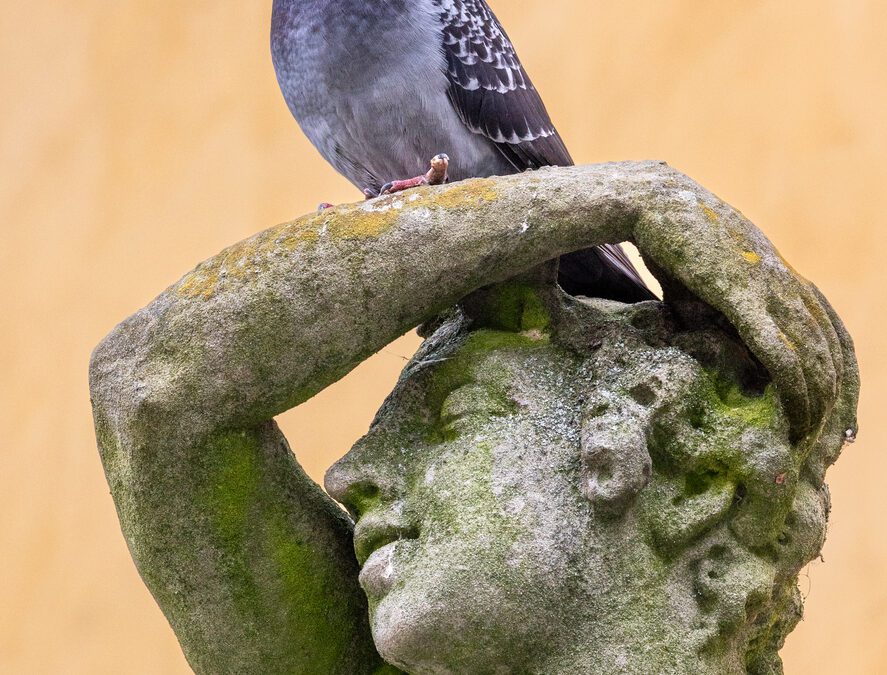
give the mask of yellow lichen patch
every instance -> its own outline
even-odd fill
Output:
[[[780,339],[790,350],[794,351],[798,350],[797,349],[796,345],[779,329],[778,334]]]
[[[317,214],[310,214],[293,221],[278,226],[268,231],[269,237],[265,245],[271,248],[281,248],[290,251],[305,243],[315,243],[319,238],[321,229],[326,219],[324,212]]]
[[[390,197],[376,202],[343,206],[336,209],[331,219],[327,221],[329,235],[336,238],[353,239],[360,239],[377,237],[396,223],[403,205],[402,198],[394,198]]]
[[[291,222],[276,226],[226,248],[216,256],[201,264],[194,270],[183,278],[175,290],[178,297],[210,299],[219,290],[220,284],[227,280],[242,280],[255,275],[267,266],[268,261],[276,251],[285,250],[290,251],[296,248],[299,244],[316,242],[325,219],[321,218],[319,214],[312,214]]]
[[[184,298],[193,298],[202,297],[206,299],[210,298],[214,294],[218,278],[217,270],[204,270],[199,267],[184,277],[176,289],[177,296]]]
[[[182,280],[174,291],[181,297],[209,299],[215,295],[226,281],[241,281],[259,275],[276,253],[293,251],[301,246],[314,244],[322,237],[327,236],[332,239],[366,239],[376,237],[395,225],[402,211],[419,206],[425,207],[457,208],[495,200],[498,196],[492,180],[478,179],[461,182],[442,191],[423,188],[404,194],[397,194],[369,202],[337,206],[269,229],[224,250],[218,255],[202,264]]]
[[[241,279],[251,273],[252,262],[267,245],[263,237],[257,236],[234,245],[226,249],[215,257],[201,264],[194,270],[184,277],[176,289],[176,293],[180,297],[209,299],[217,292],[220,284],[225,279]]]
[[[719,222],[720,218],[718,214],[711,208],[704,204],[700,204],[701,208],[706,217],[710,222],[714,224]]]
[[[752,264],[756,264],[760,263],[761,257],[753,251],[747,250],[742,252],[742,257],[748,262]]]
[[[417,201],[413,204],[429,207],[436,207],[446,209],[451,209],[495,201],[499,195],[495,188],[495,181],[488,179],[472,179],[457,183],[440,192],[433,192],[429,191],[421,202]]]

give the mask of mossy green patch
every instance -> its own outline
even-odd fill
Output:
[[[457,389],[478,380],[477,368],[482,367],[482,356],[506,350],[536,348],[547,345],[548,341],[547,337],[540,340],[523,334],[497,330],[481,329],[471,332],[456,352],[437,366],[432,375],[426,400],[429,407],[435,411],[440,411],[446,398]],[[507,385],[505,381],[496,382],[496,377],[485,377],[485,384],[489,387],[499,384],[499,395],[504,396]],[[486,375],[491,376],[493,371],[486,368]]]
[[[514,332],[547,332],[551,324],[551,316],[542,298],[538,287],[530,284],[518,281],[512,281],[497,285],[476,296],[472,303],[472,316],[476,326]]]
[[[768,427],[775,424],[778,407],[778,402],[774,386],[768,385],[761,396],[749,395],[733,380],[713,372],[708,371],[716,396],[711,398],[716,410],[735,418],[747,425],[759,427]]]
[[[305,655],[305,662],[310,664],[313,672],[324,673],[340,672],[339,662],[343,654],[347,652],[352,636],[354,618],[340,608],[331,608],[329,603],[338,601],[336,593],[336,580],[323,572],[329,568],[327,560],[310,544],[295,537],[281,513],[270,516],[266,521],[268,530],[267,543],[270,550],[270,557],[276,564],[276,577],[281,583],[281,592],[287,599],[287,604],[297,610],[289,613],[287,621],[291,634],[297,639],[299,651]]]
[[[280,640],[284,632],[289,649],[263,655],[264,661],[255,667],[263,672],[288,672],[296,665],[303,672],[341,673],[343,659],[349,658],[356,623],[360,623],[361,606],[350,606],[341,588],[340,569],[331,563],[330,557],[311,533],[288,508],[277,477],[266,474],[262,466],[268,466],[260,431],[243,431],[217,435],[201,453],[205,459],[199,495],[206,518],[211,525],[212,540],[219,553],[217,563],[242,621],[260,632],[273,625],[278,633],[267,637],[274,641]]]
[[[208,443],[202,454],[207,463],[202,478],[203,487],[198,496],[207,519],[212,527],[215,543],[223,556],[220,562],[228,581],[227,585],[240,611],[249,616],[260,614],[259,593],[249,563],[246,548],[251,511],[257,502],[260,478],[259,460],[260,444],[253,434],[244,431],[220,434]]]
[[[770,611],[759,612],[754,624],[752,634],[745,656],[746,671],[750,675],[771,675],[783,672],[782,663],[779,653],[783,646],[787,635],[793,630],[803,616],[803,603],[794,577],[778,584],[773,590]]]
[[[403,672],[393,666],[389,664],[385,664],[374,671],[373,670],[373,675],[403,675]]]
[[[208,475],[204,502],[220,537],[229,547],[236,547],[240,542],[249,517],[249,510],[254,501],[260,477],[256,454],[259,446],[248,432],[236,432],[218,437],[213,444],[215,459]]]
[[[723,476],[713,477],[703,476],[689,477],[684,481],[657,475],[642,493],[639,500],[639,512],[641,520],[657,551],[667,557],[673,556],[718,524],[730,507],[735,489],[732,481]]]

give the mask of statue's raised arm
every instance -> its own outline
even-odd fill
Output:
[[[301,471],[272,417],[311,398],[392,340],[489,284],[505,281],[568,252],[604,243],[634,241],[665,289],[670,322],[686,325],[701,315],[712,325],[729,322],[770,378],[790,443],[807,449],[789,472],[820,474],[855,430],[856,366],[847,332],[816,288],[794,272],[762,234],[738,212],[664,163],[644,162],[551,169],[502,178],[472,180],[329,209],[265,231],[204,262],[112,332],[95,350],[89,371],[98,443],[126,539],[142,576],[174,628],[192,667],[200,673],[370,673],[384,666],[376,645],[390,662],[413,668],[391,643],[374,645],[352,544],[353,521]],[[341,468],[327,486],[358,517],[366,510],[356,495],[351,473]],[[623,490],[598,511],[612,516],[650,480],[646,467],[631,490]],[[361,563],[375,549],[371,541],[357,537]],[[480,664],[453,661],[455,672],[482,672]],[[481,406],[492,418],[512,409]],[[826,448],[815,463],[805,459],[816,448]],[[557,672],[553,660],[539,672]]]

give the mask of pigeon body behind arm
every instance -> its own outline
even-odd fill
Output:
[[[359,0],[274,0],[272,24],[272,56],[282,92],[294,117],[325,159],[362,191],[376,194],[388,181],[424,174],[429,158],[443,152],[452,157],[448,173],[451,180],[509,174],[544,166],[573,164],[570,156],[506,34],[484,0],[390,0],[382,3]],[[620,247],[608,245],[562,257],[560,283],[570,294],[597,295],[627,302],[654,298]]]

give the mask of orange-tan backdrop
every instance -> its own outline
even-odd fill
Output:
[[[0,673],[188,673],[171,631],[130,562],[95,449],[85,377],[90,350],[112,327],[201,260],[253,232],[313,209],[319,201],[354,201],[357,192],[328,168],[301,135],[280,98],[271,68],[267,36],[271,2],[107,0],[5,0],[0,6],[0,429]],[[834,509],[823,562],[814,562],[800,579],[808,612],[784,650],[787,673],[887,673],[887,539],[884,535],[885,408],[884,323],[885,191],[887,187],[887,3],[881,0],[747,0],[741,3],[688,0],[493,0],[577,162],[664,158],[746,212],[803,274],[816,281],[844,317],[857,342],[864,381],[860,439],[830,473]],[[361,434],[418,340],[408,335],[282,421],[300,460],[315,478]]]

